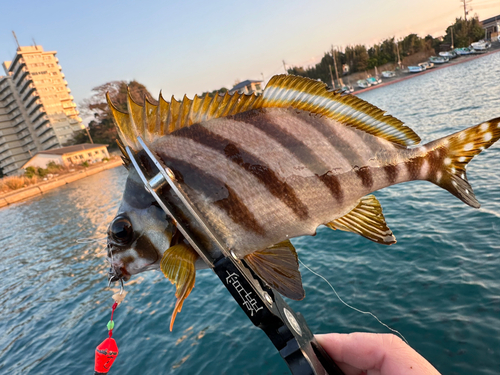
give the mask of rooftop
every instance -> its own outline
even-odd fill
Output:
[[[75,152],[89,150],[104,147],[109,145],[103,144],[78,144],[80,145],[75,145],[58,148],[43,151],[39,151],[37,154],[61,155]]]
[[[263,81],[259,80],[246,80],[239,83],[232,88],[231,91],[235,90],[239,90],[239,89],[243,88],[252,83],[260,83]]]

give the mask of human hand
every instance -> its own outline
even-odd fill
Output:
[[[342,370],[347,375],[439,375],[440,373],[424,358],[404,342],[398,337],[392,334],[385,334],[359,333],[339,334],[334,333],[319,335],[315,335],[318,342]]]

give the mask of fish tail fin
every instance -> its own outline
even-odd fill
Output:
[[[500,139],[500,117],[472,127],[451,135],[432,142],[424,146],[428,149],[427,160],[430,165],[431,172],[427,179],[439,186],[447,190],[468,205],[475,208],[479,208],[480,204],[477,200],[471,186],[467,180],[466,171],[467,164],[477,155]]]

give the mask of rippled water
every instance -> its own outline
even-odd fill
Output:
[[[428,183],[414,182],[392,187],[376,193],[383,206],[387,221],[399,241],[395,246],[385,247],[351,234],[320,228],[316,237],[303,237],[293,241],[303,262],[330,280],[345,301],[361,309],[373,311],[379,318],[404,334],[407,340],[444,374],[499,374],[500,360],[500,148],[498,143],[474,160],[468,169],[468,176],[482,206],[479,210],[470,208],[446,192]],[[106,337],[112,293],[107,287],[103,242],[79,243],[77,239],[103,237],[119,203],[126,174],[122,167],[72,183],[37,198],[0,210],[0,276],[0,374],[92,374],[95,347]],[[287,368],[265,335],[252,325],[211,271],[205,270],[197,273],[196,286],[177,318],[173,332],[169,332],[168,326],[175,299],[173,286],[158,272],[145,273],[131,279],[126,288],[129,293],[124,304],[116,310],[114,335],[121,351],[109,374],[288,374]],[[414,129],[425,142],[500,115],[500,57],[498,53],[362,94],[362,98],[388,111]],[[291,307],[303,313],[314,333],[363,331],[382,332],[388,331],[370,317],[351,310],[340,303],[323,280],[301,268],[307,297],[301,302],[290,301]]]

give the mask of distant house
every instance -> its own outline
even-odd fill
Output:
[[[260,80],[246,80],[237,84],[231,89],[229,91],[230,94],[237,92],[240,93],[248,94],[255,93],[260,94],[263,92],[262,85],[262,81]]]
[[[492,17],[485,20],[481,21],[482,26],[485,31],[485,39],[488,40],[497,40],[497,39],[500,34],[500,15],[494,17]]]
[[[40,151],[36,154],[26,163],[21,167],[25,169],[28,167],[46,168],[50,162],[69,167],[73,165],[81,164],[84,162],[92,163],[101,161],[105,158],[109,158],[109,154],[107,150],[107,145],[99,144],[81,144],[42,151]]]

